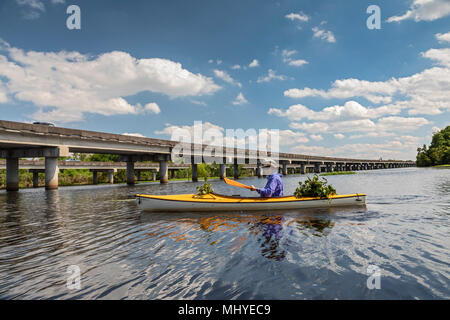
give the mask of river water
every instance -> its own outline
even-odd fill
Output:
[[[158,183],[147,183],[129,187],[124,185],[63,187],[58,190],[28,189],[15,193],[0,192],[0,299],[381,299],[450,299],[450,169],[404,168],[358,172],[354,175],[329,176],[328,180],[341,193],[367,193],[367,205],[363,207],[332,209],[311,209],[287,212],[142,213],[133,199],[136,193],[160,194],[195,193],[195,186],[203,183],[175,182],[162,186]],[[220,181],[210,181],[217,193],[251,195],[250,191],[228,186]],[[290,175],[284,178],[286,194],[292,193],[304,175]],[[77,275],[67,271],[72,264],[80,269],[80,288],[67,285],[69,277]],[[263,186],[266,179],[246,178],[243,183]]]

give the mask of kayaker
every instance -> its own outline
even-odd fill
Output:
[[[263,188],[257,188],[253,185],[251,185],[251,190],[259,193],[261,197],[279,197],[283,196],[283,183],[281,179],[282,175],[278,173],[278,166],[274,160],[269,160],[264,164],[262,169],[263,171],[263,175],[266,175],[268,180],[266,186]]]

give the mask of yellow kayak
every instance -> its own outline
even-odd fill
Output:
[[[141,210],[150,211],[212,211],[216,210],[223,211],[239,211],[262,210],[278,210],[322,207],[351,206],[355,205],[360,206],[365,204],[366,194],[334,195],[329,198],[297,198],[293,196],[265,198],[255,197],[249,197],[229,196],[212,193],[207,195],[199,196],[195,194],[165,195],[152,195],[136,194],[136,200],[138,205]]]

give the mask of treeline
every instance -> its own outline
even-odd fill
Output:
[[[433,134],[432,140],[430,145],[428,148],[425,144],[421,149],[420,146],[417,150],[416,164],[423,167],[430,166],[450,164],[450,125],[445,128]]]

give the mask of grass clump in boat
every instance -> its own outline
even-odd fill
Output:
[[[324,176],[337,175],[343,175],[354,174],[357,172],[349,171],[344,171],[340,172],[331,172],[320,174],[320,176]]]
[[[197,187],[197,191],[199,196],[204,195],[210,194],[214,192],[213,187],[212,189],[212,184],[206,183],[202,185]],[[208,179],[205,175],[205,183]]]
[[[297,198],[307,197],[311,197],[330,198],[330,196],[335,195],[336,191],[331,185],[327,185],[328,182],[326,178],[322,178],[322,180],[320,180],[318,175],[313,175],[315,176],[311,179],[309,176],[306,181],[302,183],[300,180],[299,187],[297,187],[293,195]]]

